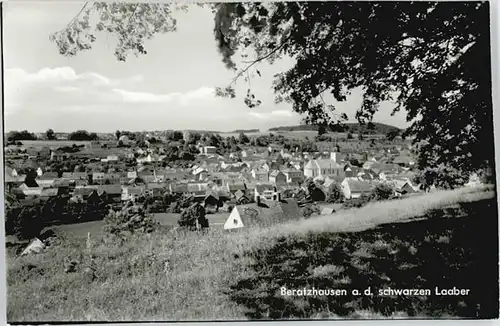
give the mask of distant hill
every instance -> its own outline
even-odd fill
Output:
[[[358,123],[346,123],[342,124],[343,130],[337,130],[339,131],[355,133],[356,134],[360,132],[366,134],[386,134],[391,131],[403,131],[400,128],[393,126],[381,123],[376,123],[361,125]],[[271,128],[270,127],[269,131],[277,132],[282,131],[317,131],[319,126],[313,125],[297,125],[295,126],[283,126]]]
[[[193,133],[197,133],[204,134],[206,133],[211,134],[217,134],[221,132],[219,131],[202,130],[185,130],[185,131]]]
[[[257,133],[261,131],[258,129],[239,129],[237,130],[236,130],[228,132],[229,133]]]

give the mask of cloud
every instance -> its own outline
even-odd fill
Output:
[[[274,111],[263,113],[265,112],[249,112],[248,114],[259,119],[272,120],[285,118],[289,118],[294,116],[294,113],[290,110],[274,110]]]
[[[134,92],[128,91],[121,89],[115,89],[111,90],[116,94],[119,94],[123,102],[128,103],[166,103],[175,102],[182,106],[186,106],[190,104],[194,101],[203,100],[208,100],[214,98],[214,88],[202,87],[201,88],[183,93],[177,92],[170,93],[164,94],[157,94],[145,92]]]
[[[80,88],[72,86],[58,86],[54,87],[54,90],[61,92],[76,92],[80,90]]]
[[[142,76],[134,76],[129,78],[113,80],[94,72],[76,73],[74,69],[70,67],[58,67],[54,68],[43,68],[37,72],[31,73],[19,68],[5,69],[5,101],[6,111],[10,113],[23,107],[27,102],[31,102],[36,99],[39,102],[49,102],[55,99],[65,101],[64,95],[59,93],[74,93],[78,92],[83,93],[87,92],[95,94],[104,94],[112,87],[130,87],[141,83],[143,80]]]
[[[114,79],[95,72],[80,73],[69,67],[45,68],[33,73],[17,68],[6,70],[5,78],[6,126],[12,130],[23,129],[44,130],[48,128],[75,129],[87,125],[89,130],[99,123],[101,128],[137,128],[143,125],[146,129],[150,126],[169,128],[181,127],[192,128],[191,123],[200,126],[221,124],[225,126],[232,122],[244,121],[249,109],[239,106],[240,102],[215,97],[214,89],[206,86],[196,87],[183,91],[160,92],[162,88],[138,75],[123,79]],[[154,88],[157,92],[147,91]]]
[[[22,108],[25,103],[35,101],[41,104],[50,103],[57,99],[57,103],[52,104],[69,107],[74,106],[82,107],[86,105],[117,104],[127,103],[136,104],[175,103],[181,106],[187,106],[196,101],[207,101],[214,97],[214,88],[202,87],[182,93],[176,92],[161,94],[135,91],[138,85],[144,84],[144,78],[140,75],[124,79],[112,79],[95,72],[76,73],[72,67],[58,67],[56,68],[44,68],[34,73],[29,73],[19,68],[7,69],[5,78],[6,92],[6,109],[10,113]]]

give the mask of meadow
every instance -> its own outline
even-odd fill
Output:
[[[74,144],[78,146],[79,145],[83,145],[87,147],[90,147],[91,143],[90,141],[81,141],[61,140],[25,140],[21,141],[24,147],[33,147],[39,149],[43,148],[44,147],[54,148],[67,146],[71,146]]]
[[[271,132],[267,131],[253,132],[244,133],[249,137],[269,136],[271,133],[275,135],[282,135],[286,138],[299,139],[305,139],[306,137],[312,140],[318,135],[318,131],[309,131],[279,131]],[[220,132],[221,137],[233,137],[238,138],[240,133],[229,132]],[[335,133],[335,135],[339,135],[340,138],[342,133]]]
[[[205,234],[188,233],[177,230],[161,229],[149,235],[134,235],[123,244],[109,241],[93,234],[90,243],[64,236],[44,253],[27,257],[8,256],[7,261],[8,302],[7,307],[8,321],[139,321],[328,318],[409,318],[454,317],[490,318],[498,315],[498,236],[497,207],[494,188],[484,187],[475,189],[465,188],[390,201],[373,203],[364,207],[265,228],[254,227],[227,233],[220,228],[214,228]],[[355,289],[403,288],[461,287],[470,289],[470,296],[449,296],[383,297],[379,296],[307,297],[288,297],[280,294],[281,287],[292,288],[313,287],[319,288]],[[65,273],[63,267],[68,258],[79,262],[75,273]],[[95,279],[89,279],[83,271],[90,265],[95,267]]]

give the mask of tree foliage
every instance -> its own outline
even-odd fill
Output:
[[[197,230],[207,228],[209,227],[208,219],[205,216],[205,208],[198,203],[195,203],[190,206],[182,211],[181,215],[178,222],[179,226],[191,230]]]
[[[239,135],[238,139],[240,144],[246,144],[250,142],[250,141],[247,135],[245,135],[242,131]]]
[[[46,134],[47,141],[48,140],[52,140],[56,139],[54,130],[52,129],[48,129],[45,134]]]
[[[146,213],[146,211],[142,208],[131,204],[126,206],[120,211],[116,211],[110,210],[108,214],[104,219],[105,223],[103,230],[108,234],[122,238],[122,239],[130,234],[137,233],[150,233],[154,231],[158,224],[154,219],[152,215]]]
[[[328,190],[326,200],[329,203],[342,203],[344,199],[344,196],[339,185],[335,183],[332,183],[328,188]]]
[[[419,168],[436,168],[444,164],[466,174],[483,168],[494,162],[491,92],[489,2],[324,2],[220,3],[209,5],[214,13],[214,36],[223,61],[228,68],[235,71],[235,77],[228,86],[216,88],[219,96],[236,97],[234,83],[240,78],[248,79],[261,75],[257,64],[266,61],[272,63],[281,58],[292,58],[296,62],[292,68],[275,76],[274,87],[277,102],[285,101],[293,105],[293,110],[303,115],[306,123],[324,125],[349,119],[345,114],[336,114],[334,105],[325,102],[324,95],[328,93],[337,101],[345,101],[352,90],[362,88],[364,97],[355,117],[362,124],[371,122],[382,101],[396,102],[394,113],[404,108],[411,125],[402,136],[412,135],[420,145]],[[125,60],[127,53],[132,52],[145,54],[144,41],[156,34],[175,30],[175,21],[171,15],[176,8],[169,4],[94,3],[71,21],[67,28],[51,36],[62,54],[72,55],[81,50],[89,49],[95,40],[95,30],[105,31],[117,35],[119,41],[115,54],[119,60]],[[243,99],[250,108],[260,104],[249,88]],[[237,65],[235,57],[240,55],[247,60],[241,68]],[[98,18],[94,25],[89,17],[93,12]]]
[[[5,229],[7,235],[15,235],[21,240],[29,240],[39,236],[44,226],[42,209],[42,205],[39,200],[35,200],[34,202],[28,205],[24,204],[14,203],[8,207],[6,207]]]
[[[37,138],[34,134],[27,131],[28,130],[25,130],[21,131],[12,131],[8,133],[6,138],[7,138],[8,141],[30,140],[36,140]]]
[[[77,130],[69,135],[68,138],[69,140],[80,141],[87,141],[98,140],[98,137],[96,133],[89,133],[88,131],[84,130]]]
[[[386,200],[390,199],[394,197],[394,192],[393,188],[389,185],[385,183],[380,183],[382,184],[377,184],[370,194],[371,199],[374,200]]]

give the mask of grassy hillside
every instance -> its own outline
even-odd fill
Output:
[[[84,240],[64,239],[45,253],[30,257],[8,257],[8,321],[125,321],[261,319],[290,318],[373,318],[378,316],[457,317],[498,317],[497,212],[493,190],[489,189],[463,189],[439,192],[396,201],[377,203],[359,209],[304,220],[264,229],[254,228],[227,233],[217,228],[204,235],[162,230],[150,235],[134,236],[125,244],[109,243],[95,236],[90,247],[97,269],[97,278],[92,281],[82,271],[90,259]],[[443,287],[462,287],[470,289],[470,296],[386,297],[372,296],[314,297],[287,297],[280,294],[280,287],[295,288],[308,287],[346,289],[383,288],[430,288],[433,292],[436,285]],[[80,260],[76,273],[63,273],[64,261],[69,258]]]
[[[344,132],[360,133],[359,132],[371,134],[386,134],[391,131],[399,131],[402,129],[389,125],[375,122],[371,126],[365,125],[361,125],[358,123],[344,123],[343,126],[345,127]],[[275,131],[273,132],[284,131],[317,131],[319,126],[311,125],[298,125],[296,126],[285,126],[270,128],[269,131]]]
[[[230,131],[229,133],[257,133],[261,131],[258,129],[239,129],[238,130]]]

